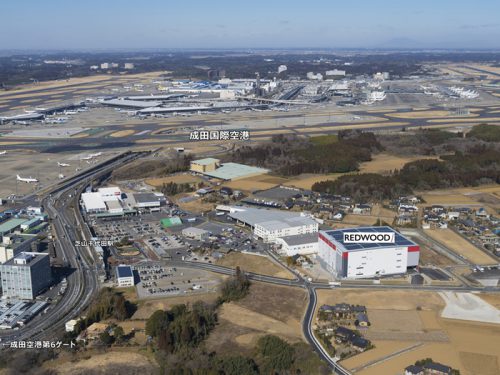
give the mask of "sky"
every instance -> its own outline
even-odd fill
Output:
[[[214,48],[437,48],[500,49],[500,0],[422,0],[416,1],[396,0],[214,0],[0,0],[0,49],[87,49]]]

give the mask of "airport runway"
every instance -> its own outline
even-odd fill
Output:
[[[155,123],[153,119],[147,119],[145,123],[103,126],[102,128],[108,135],[103,136],[93,135],[84,138],[74,137],[60,138],[22,137],[10,136],[4,132],[0,149],[4,150],[23,149],[52,153],[73,151],[82,152],[93,150],[145,148],[154,148],[162,146],[175,146],[190,147],[186,144],[196,145],[196,141],[190,141],[187,129],[205,128],[205,130],[218,129],[222,125],[228,128],[230,121],[198,120],[191,119],[173,124],[165,124]],[[499,110],[483,107],[477,117],[459,116],[447,118],[442,117],[414,118],[403,118],[391,117],[396,114],[404,115],[412,109],[401,108],[388,113],[375,113],[364,110],[360,111],[353,110],[348,112],[348,116],[364,118],[377,116],[378,120],[371,121],[319,122],[314,122],[315,117],[328,117],[328,113],[303,115],[299,114],[279,114],[272,112],[263,112],[268,116],[274,113],[269,122],[274,124],[252,128],[251,124],[245,127],[236,127],[230,130],[248,130],[250,134],[250,141],[256,142],[267,139],[272,135],[281,133],[311,136],[322,134],[334,134],[343,128],[361,129],[368,131],[382,131],[421,127],[442,127],[448,124],[457,127],[471,123],[500,123],[500,113],[493,113]],[[291,125],[280,125],[280,120],[284,121],[294,117],[303,124]],[[120,137],[112,137],[108,134],[122,131],[131,131],[131,134]],[[428,108],[429,111],[443,110],[439,107]],[[222,141],[210,141],[219,146]],[[255,114],[255,120],[259,122],[259,115]],[[429,122],[433,120],[439,120],[444,122]],[[260,134],[252,135],[252,131]],[[308,118],[311,125],[307,124]]]

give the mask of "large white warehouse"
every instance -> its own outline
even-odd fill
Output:
[[[265,242],[275,242],[277,239],[282,237],[306,234],[318,232],[318,223],[310,217],[302,216],[296,216],[298,217],[286,218],[279,220],[273,220],[256,223],[254,227],[254,234]]]
[[[340,278],[367,278],[388,275],[405,273],[409,267],[417,267],[419,260],[419,246],[389,227],[361,227],[357,228],[323,231],[319,232],[318,255],[326,265],[328,270]],[[387,237],[392,237],[391,242],[381,242],[376,239],[356,239],[349,241],[349,235],[379,234],[387,234]]]
[[[270,209],[254,208],[242,206],[217,206],[217,211],[227,211],[229,216],[241,224],[247,225],[253,228],[255,237],[261,238],[264,242],[275,243],[277,239],[282,237],[300,235],[318,232],[318,223],[310,216],[304,214],[279,210]]]

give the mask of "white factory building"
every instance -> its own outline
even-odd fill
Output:
[[[95,213],[106,212],[118,214],[119,213],[123,213],[123,207],[121,198],[122,192],[118,187],[108,187],[104,188],[100,188],[97,192],[89,192],[81,194],[81,203],[87,213]]]
[[[133,194],[133,204],[134,208],[141,209],[147,209],[151,211],[159,211],[162,204],[166,202],[165,197],[162,193],[151,193],[137,193]]]
[[[402,274],[409,268],[417,266],[419,261],[419,246],[391,228],[387,227],[365,227],[323,231],[319,231],[318,255],[327,270],[339,278],[355,279],[376,277],[385,275]],[[387,234],[393,242],[383,242],[375,240],[355,240],[351,243],[345,235],[370,235]]]
[[[276,239],[276,244],[281,246],[280,252],[284,255],[288,256],[301,255],[305,255],[316,254],[318,251],[318,232],[313,232],[315,233],[310,233],[298,235],[286,236]]]
[[[261,239],[265,242],[272,243],[276,243],[277,239],[283,237],[300,235],[318,232],[318,222],[311,217],[303,213],[299,213],[279,210],[254,208],[242,206],[223,206],[219,205],[216,209],[219,211],[226,211],[228,216],[237,221],[238,224],[250,226],[253,230],[254,236]]]
[[[268,243],[274,242],[280,237],[300,235],[317,232],[318,230],[318,223],[310,217],[302,216],[296,216],[298,217],[286,218],[279,220],[275,220],[263,221],[255,224],[254,229],[254,235],[259,238]]]

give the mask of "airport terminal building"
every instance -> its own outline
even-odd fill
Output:
[[[365,227],[323,231],[319,232],[318,255],[327,270],[339,278],[355,279],[360,278],[367,278],[405,273],[407,269],[418,265],[420,250],[419,246],[391,228],[387,227]],[[344,233],[352,234],[371,233],[376,234],[383,233],[393,237],[395,241],[391,243],[383,242],[347,242]]]

